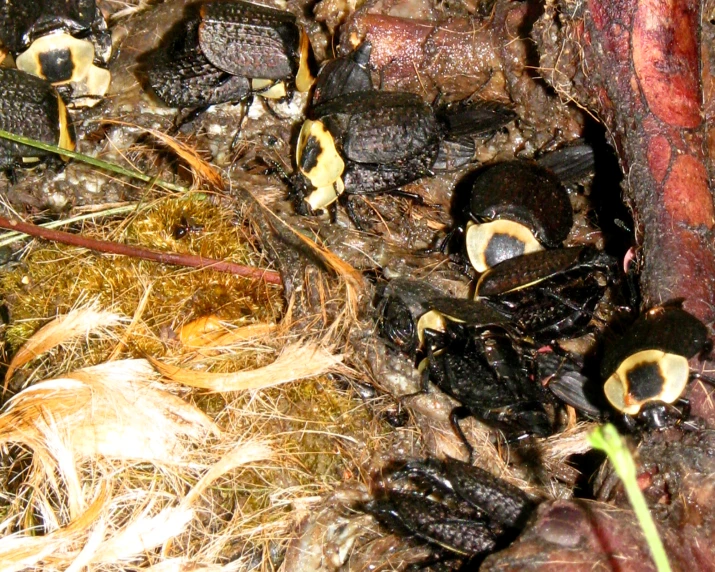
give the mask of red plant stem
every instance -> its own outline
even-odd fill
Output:
[[[57,230],[48,229],[32,224],[0,217],[0,228],[17,231],[35,237],[105,253],[127,256],[173,265],[200,268],[206,268],[272,284],[281,285],[282,281],[279,273],[275,271],[247,266],[188,254],[160,252],[144,248],[115,242],[98,240]]]

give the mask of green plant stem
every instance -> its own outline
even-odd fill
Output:
[[[611,423],[594,430],[589,436],[589,441],[594,448],[604,451],[607,455],[623,485],[644,534],[658,571],[663,572],[671,572],[671,567],[661,539],[640,487],[638,486],[636,466],[626,445],[616,429]]]
[[[21,136],[16,135],[0,129],[0,137],[14,142],[75,159],[107,171],[122,175],[156,185],[172,191],[185,192],[189,192],[188,188],[150,176],[144,174],[130,169],[126,169],[117,165],[80,153],[59,148],[59,147]]]

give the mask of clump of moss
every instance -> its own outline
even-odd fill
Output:
[[[37,242],[17,268],[0,276],[0,284],[10,316],[10,322],[5,333],[5,353],[8,358],[46,321],[89,299],[97,299],[102,306],[132,318],[148,288],[149,297],[141,315],[141,324],[125,341],[127,354],[163,354],[165,342],[170,341],[182,325],[199,317],[213,315],[226,322],[238,325],[247,323],[276,321],[282,309],[281,288],[208,269],[187,269],[123,257],[98,254],[74,247]],[[252,238],[247,221],[233,219],[233,212],[215,205],[198,193],[184,199],[165,198],[123,220],[85,225],[81,232],[95,238],[126,242],[158,250],[186,252],[216,259],[258,266],[266,263],[246,238]],[[92,356],[84,352],[76,365],[80,367],[103,360],[117,340],[92,345]],[[177,239],[174,230],[183,220],[198,229]],[[46,377],[52,371],[37,371],[37,377]]]

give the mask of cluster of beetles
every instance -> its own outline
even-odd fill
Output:
[[[443,244],[473,283],[471,298],[453,298],[425,282],[400,277],[380,286],[376,304],[378,332],[390,349],[405,355],[421,373],[425,391],[434,385],[460,403],[451,413],[452,426],[469,449],[459,424],[464,417],[473,416],[494,429],[508,442],[552,435],[559,429],[560,413],[567,404],[589,418],[618,418],[625,429],[656,429],[689,422],[683,393],[692,376],[689,359],[710,352],[708,328],[674,302],[644,311],[622,333],[603,344],[598,375],[584,373],[582,358],[560,350],[555,340],[580,337],[591,329],[595,310],[609,288],[622,288],[629,280],[612,256],[587,245],[564,247],[575,218],[565,183],[593,168],[593,154],[587,145],[573,145],[534,159],[495,163],[477,171],[454,228]],[[317,69],[307,35],[290,13],[238,0],[193,3],[147,59],[141,73],[144,84],[163,104],[196,114],[213,105],[259,97],[281,99],[312,90],[296,142],[289,194],[298,213],[306,215],[343,206],[358,229],[362,225],[352,202],[368,194],[389,193],[412,196],[401,187],[420,178],[465,167],[473,162],[476,144],[515,119],[515,113],[506,105],[481,101],[431,105],[415,94],[380,91],[373,83],[368,41]],[[0,44],[8,56],[0,69],[0,129],[72,150],[76,144],[70,112],[100,103],[110,84],[111,35],[95,0],[47,0],[28,2],[0,0]],[[397,464],[388,471],[380,492],[364,508],[394,530],[403,530],[449,552],[473,558],[490,552],[514,538],[533,508],[533,502],[520,490],[465,462],[426,460]],[[48,161],[51,154],[3,139],[0,143],[0,168],[10,171]]]

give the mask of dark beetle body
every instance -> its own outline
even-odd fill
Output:
[[[74,135],[67,112],[61,99],[49,82],[18,70],[0,68],[0,128],[11,133],[35,139],[45,143],[56,145],[69,150],[74,150]],[[0,143],[0,169],[11,169],[18,166],[35,164],[42,159],[54,156],[54,154],[2,139]]]
[[[200,22],[199,18],[189,18],[178,23],[167,35],[165,49],[157,52],[151,66],[146,70],[149,82],[157,96],[166,104],[181,108],[212,105],[229,101],[236,101],[247,96],[251,90],[247,77],[232,75],[221,70],[210,63],[199,46],[198,33]]]
[[[533,229],[534,236],[543,244],[552,248],[558,247],[567,236],[573,223],[573,213],[570,202],[558,178],[551,172],[530,161],[510,161],[497,164],[487,169],[475,180],[470,198],[469,215],[476,221],[504,218],[518,222]]]
[[[708,342],[709,338],[707,329],[702,322],[681,308],[674,306],[663,306],[654,308],[643,314],[628,330],[625,335],[607,346],[601,365],[601,373],[604,378],[608,378],[625,358],[639,351],[647,349],[656,349],[690,358],[702,350]]]
[[[201,49],[209,61],[218,68],[233,75],[242,75],[247,77],[280,80],[295,77],[298,72],[301,46],[301,32],[293,15],[287,12],[252,3],[235,1],[206,2],[200,8],[201,22],[199,33],[199,41]]]
[[[472,300],[447,297],[442,292],[422,281],[398,278],[391,281],[382,288],[378,303],[379,327],[381,336],[397,349],[414,359],[420,347],[420,328],[426,321],[433,329],[436,322],[454,321],[472,326],[483,326],[505,324],[506,318],[486,304]],[[430,314],[431,320],[424,319]]]
[[[186,17],[171,30],[160,48],[150,55],[146,71],[149,84],[163,102],[174,107],[197,107],[245,99],[250,93],[262,93],[251,86],[250,80],[264,80],[268,82],[293,82],[307,61],[308,44],[293,15],[286,12],[247,2],[234,0],[222,2],[206,2],[190,7]]]
[[[474,158],[475,146],[474,137],[489,133],[488,123],[492,132],[514,118],[511,114],[488,113],[488,118],[480,122],[473,121],[484,103],[475,103],[437,111],[414,93],[372,91],[369,71],[363,63],[369,44],[363,44],[356,52],[337,63],[322,75],[316,104],[309,113],[310,119],[304,123],[298,143],[296,158],[299,173],[294,184],[296,191],[296,208],[300,212],[325,208],[341,195],[364,195],[397,191],[401,187],[422,177],[432,175],[435,169],[452,170],[468,164]],[[346,83],[341,85],[334,81],[331,72],[338,78],[346,77]],[[473,124],[477,134],[469,130]],[[358,91],[357,86],[370,89]]]
[[[11,0],[0,0],[0,43],[13,53],[18,68],[43,78],[58,86],[70,86],[70,94],[77,97],[89,96],[92,104],[105,93],[109,86],[110,76],[106,69],[112,50],[111,37],[103,16],[94,0],[41,0],[30,2],[18,2]]]
[[[392,530],[413,535],[432,544],[466,557],[480,557],[508,544],[523,527],[535,504],[519,489],[476,467],[449,458],[442,462],[433,459],[412,462],[393,468],[383,480],[383,484],[374,501],[367,503],[365,509]]]
[[[33,2],[18,2],[10,0],[0,0],[0,40],[4,47],[15,53],[23,51],[37,38],[59,29],[66,29],[76,35],[87,35],[97,28],[105,28],[103,21],[94,0],[37,0]]]
[[[464,233],[464,241],[467,258],[476,272],[482,272],[508,259],[548,248],[558,248],[570,232],[573,222],[573,212],[568,194],[557,176],[551,171],[532,161],[516,160],[496,164],[485,169],[476,176],[470,189],[469,200],[464,213],[465,227],[460,228]]]
[[[425,381],[429,381],[459,402],[465,412],[516,437],[532,434],[543,436],[553,432],[552,416],[545,409],[550,396],[531,379],[532,361],[530,350],[517,343],[512,335],[512,327],[507,316],[483,301],[449,298],[427,285],[416,281],[400,279],[393,281],[384,288],[378,305],[380,333],[392,346],[414,359],[425,358],[424,371]],[[463,412],[455,411],[452,419],[456,424],[455,415],[463,416]]]
[[[431,106],[414,94],[397,92],[353,92],[316,106],[311,115],[324,123],[336,142],[346,160],[355,164],[356,170],[362,165],[371,165],[387,170],[399,170],[402,165],[424,165],[420,173],[425,174],[436,157],[439,143],[443,135],[443,131]],[[354,188],[352,192],[360,193],[384,191],[386,189]]]
[[[544,154],[536,159],[537,164],[552,172],[560,180],[562,184],[569,185],[574,183],[581,182],[595,174],[595,155],[593,147],[582,140],[576,140],[568,145],[559,149]]]
[[[365,41],[355,50],[344,56],[333,59],[323,64],[316,78],[311,104],[313,107],[346,94],[354,92],[365,92],[372,91],[374,87],[369,66],[369,61],[372,47],[369,41]]]
[[[497,310],[509,318],[521,332],[539,341],[550,341],[557,338],[579,335],[588,323],[613,274],[615,264],[612,258],[606,254],[589,247],[573,247],[561,249],[539,251],[506,260],[483,273],[476,286],[475,295],[486,300]]]
[[[530,360],[513,341],[508,332],[500,328],[466,328],[456,323],[448,323],[445,332],[425,330],[425,339],[428,379],[443,391],[461,403],[465,412],[453,412],[452,422],[456,423],[455,415],[462,417],[466,412],[504,432],[508,438],[520,438],[527,435],[547,436],[553,433],[554,427],[553,416],[545,409],[550,397],[531,377]]]

